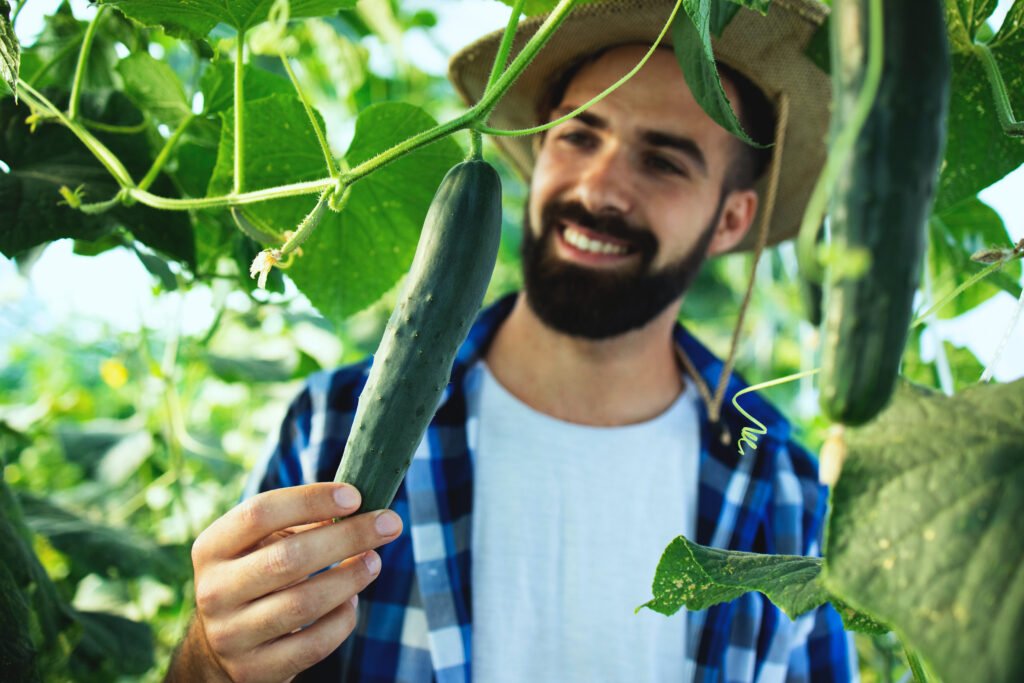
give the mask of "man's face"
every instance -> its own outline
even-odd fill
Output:
[[[659,49],[636,76],[585,113],[546,132],[536,163],[524,222],[523,261],[527,300],[531,308],[548,326],[574,336],[601,340],[644,326],[671,305],[677,306],[707,254],[725,251],[738,240],[721,236],[736,224],[735,199],[722,193],[723,180],[735,152],[734,139],[705,114],[691,95],[672,52]],[[641,58],[645,49],[631,46],[611,50],[576,74],[550,118],[557,119],[596,96]]]

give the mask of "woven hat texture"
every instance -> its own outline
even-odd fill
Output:
[[[777,199],[769,227],[768,244],[773,244],[796,235],[809,197],[826,158],[831,91],[829,77],[804,54],[809,41],[828,15],[828,7],[815,0],[773,0],[767,16],[742,7],[719,38],[711,38],[716,59],[743,73],[777,105],[782,92],[788,97],[789,111],[778,175]],[[670,15],[675,2],[668,0],[608,0],[576,7],[495,108],[487,124],[495,128],[521,129],[535,126],[536,103],[551,82],[573,61],[606,47],[630,43],[653,43]],[[482,96],[503,32],[499,30],[480,39],[453,55],[449,65],[449,77],[460,96],[470,105]],[[534,162],[533,136],[494,137],[501,149],[524,178],[530,178]],[[520,21],[509,61],[518,53],[544,20],[542,15]],[[754,229],[735,250],[750,249],[754,243]],[[764,208],[765,183],[770,174],[766,172],[757,183]],[[661,44],[671,46],[671,31],[667,33]]]

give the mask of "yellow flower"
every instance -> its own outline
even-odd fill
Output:
[[[111,388],[118,389],[124,386],[128,379],[128,372],[126,367],[119,360],[109,359],[102,362],[99,369],[101,378]]]
[[[250,277],[253,278],[259,276],[257,284],[260,289],[265,289],[267,278],[273,266],[277,264],[281,258],[281,254],[279,249],[268,249],[260,252],[253,261],[250,268]]]

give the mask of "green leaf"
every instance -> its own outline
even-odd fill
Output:
[[[208,115],[220,113],[233,107],[233,91],[234,63],[226,60],[215,60],[208,65],[200,80],[200,88],[204,98],[204,113]],[[243,70],[243,89],[246,101],[252,101],[276,94],[295,95],[294,88],[287,79],[260,68],[246,65]]]
[[[141,250],[134,244],[132,248],[137,257],[149,273],[157,278],[160,283],[163,290],[168,292],[177,290],[177,277],[171,269],[166,261],[158,256]]]
[[[682,606],[692,610],[702,610],[719,603],[733,600],[750,591],[760,591],[792,619],[825,603],[830,598],[819,581],[822,564],[821,558],[759,554],[706,547],[691,542],[682,535],[670,542],[659,561],[652,588],[654,599],[642,605],[665,615],[675,614]]]
[[[710,20],[712,0],[684,0],[683,5],[685,12],[677,14],[672,27],[674,52],[695,99],[709,116],[723,128],[747,143],[757,146],[742,129],[722,86],[715,63],[711,45]]]
[[[833,489],[824,580],[827,589],[847,603],[890,623],[905,642],[932,663],[942,680],[1006,683],[1024,680],[1024,659],[1020,647],[1020,632],[1024,619],[1024,588],[1019,577],[1024,557],[1024,538],[1018,530],[1024,507],[1024,379],[1008,384],[976,385],[950,397],[902,382],[888,408],[873,422],[862,428],[847,430],[848,454],[839,483]]]
[[[79,682],[87,677],[93,680],[109,680],[119,676],[138,676],[147,672],[155,663],[153,630],[147,624],[133,621],[121,616],[100,612],[76,611],[75,616],[82,628],[81,639],[72,654],[71,670]]]
[[[832,597],[831,602],[841,617],[846,630],[873,635],[882,635],[892,631],[889,626],[870,617],[862,612],[858,612],[835,597]]]
[[[90,573],[106,576],[114,575],[124,578],[135,578],[150,574],[171,585],[183,580],[187,568],[176,549],[159,546],[147,538],[138,536],[126,529],[110,527],[85,519],[46,500],[26,493],[18,493],[27,528],[47,538],[56,549],[68,556],[74,573],[80,578]]]
[[[16,92],[16,82],[20,67],[20,46],[10,20],[11,12],[8,0],[0,0],[0,77],[8,86],[11,90]]]
[[[293,93],[245,101],[245,126],[245,183],[243,190],[254,190],[326,177],[328,173],[322,151],[301,101]],[[261,225],[267,225],[270,231],[280,234],[287,230],[293,230],[315,201],[315,196],[298,196],[245,206],[244,212]],[[208,189],[208,196],[222,195],[231,192],[234,169],[234,108],[222,112],[221,136],[216,164]],[[268,143],[273,145],[273,154],[268,154]],[[319,126],[324,127],[323,119],[318,115]]]
[[[303,247],[305,253],[288,271],[289,276],[324,316],[337,326],[350,315],[367,307],[392,287],[408,270],[429,205],[445,173],[465,156],[453,139],[448,137],[409,154],[367,176],[354,185],[347,205],[342,213],[328,212],[316,232]],[[401,103],[381,103],[360,111],[353,141],[346,155],[347,163],[352,167],[436,124],[428,114],[413,105]]]
[[[43,28],[34,44],[23,46],[21,69],[21,77],[36,88],[55,86],[59,88],[69,88],[74,76],[79,48],[90,23],[75,18],[69,2],[63,1],[53,13],[43,18]],[[125,21],[108,13],[100,19],[82,80],[90,90],[113,87],[115,83],[115,66],[119,59],[115,47],[117,42],[131,43],[122,35]]]
[[[71,132],[56,124],[43,124],[33,133],[24,120],[32,113],[24,102],[17,105],[8,97],[0,100],[0,159],[10,167],[10,173],[0,173],[0,250],[9,256],[63,237],[95,241],[122,225],[144,243],[188,264],[195,263],[194,241],[188,217],[182,212],[159,211],[139,204],[131,207],[119,206],[100,214],[85,214],[61,204],[60,187],[74,190],[82,185],[85,202],[108,200],[120,190],[117,183]],[[109,91],[82,94],[82,114],[88,119],[115,125],[132,125],[141,121],[142,115],[122,93]],[[133,177],[140,178],[150,166],[153,154],[145,133],[129,135],[97,132],[96,136],[122,160]],[[152,190],[167,197],[176,195],[168,177],[161,175]],[[68,95],[52,92],[47,94],[58,108],[66,104]]]
[[[327,212],[313,236],[302,246],[303,253],[288,270],[289,276],[325,317],[337,324],[377,300],[407,271],[430,200],[446,171],[463,157],[454,140],[447,138],[403,157],[355,183],[343,213]],[[326,177],[324,157],[301,102],[294,96],[277,95],[246,103],[246,189],[250,190]],[[346,160],[351,168],[437,123],[419,108],[401,102],[373,105],[360,113]],[[314,195],[263,202],[245,207],[245,215],[274,232],[293,230],[317,200]],[[223,126],[217,165],[210,183],[210,196],[230,191],[233,168],[233,113],[223,112]],[[265,155],[267,142],[273,140],[275,155]]]
[[[947,0],[947,13],[953,57],[952,97],[950,102],[947,147],[934,210],[942,212],[996,182],[1024,163],[1024,139],[1007,136],[998,122],[991,85],[980,57],[973,48],[979,30],[995,8],[996,0]],[[988,45],[1000,68],[1014,113],[1020,119],[1024,110],[1024,58],[1024,32],[1021,28],[1024,2],[1017,0],[1007,16],[1001,29]]]
[[[114,6],[127,16],[147,26],[161,26],[171,35],[188,39],[203,39],[220,22],[237,29],[247,29],[267,19],[273,0],[234,0],[227,2],[220,0],[191,0],[187,4],[176,0],[102,0],[103,4]],[[289,16],[293,19],[335,15],[340,11],[354,8],[357,0],[291,0]]]
[[[140,109],[151,114],[157,121],[174,127],[192,113],[183,87],[177,75],[169,65],[152,57],[147,53],[135,53],[120,61],[117,66],[117,71],[124,81],[124,91]]]
[[[25,525],[21,507],[4,479],[4,462],[0,458],[0,593],[4,593],[12,611],[3,610],[4,618],[0,620],[0,640],[11,643],[12,649],[5,650],[15,659],[0,661],[0,673],[4,673],[4,680],[49,680],[48,675],[61,667],[64,644],[62,640],[73,626],[73,612],[60,597],[55,587],[33,551],[31,533]],[[8,666],[13,672],[26,674],[7,679]],[[26,618],[22,620],[14,618],[17,613],[26,614]]]
[[[975,197],[960,203],[941,213],[933,215],[929,223],[929,243],[928,262],[932,277],[932,292],[935,301],[951,291],[987,266],[969,259],[973,253],[984,248],[1012,246],[1013,242],[1000,215],[993,209]],[[1002,290],[1017,298],[1020,293],[1021,264],[1018,259],[1005,264],[1003,268],[968,288],[937,313],[942,318],[956,317],[974,308]]]
[[[237,356],[227,356],[219,354],[208,353],[203,356],[210,369],[216,376],[227,382],[239,382],[247,384],[262,382],[282,382],[293,378],[296,363],[281,359],[271,359]]]

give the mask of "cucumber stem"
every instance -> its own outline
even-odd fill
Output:
[[[78,117],[79,109],[79,101],[85,70],[100,18],[106,9],[106,5],[100,5],[88,26],[81,45],[73,79],[68,111],[68,118],[73,121]]]
[[[543,132],[577,116],[602,100],[621,86],[638,72],[646,63],[660,44],[670,27],[682,3],[682,0],[677,1],[667,21],[653,44],[637,64],[625,75],[603,91],[571,112],[555,120],[531,128],[515,130],[505,130],[492,128],[482,123],[473,126],[477,131],[494,136],[523,136]]]
[[[239,28],[237,34],[236,54],[234,68],[234,85],[233,89],[234,105],[234,128],[233,191],[236,195],[242,191],[244,176],[244,71],[245,28]]]
[[[988,45],[981,43],[974,43],[974,51],[980,58],[992,88],[995,108],[1000,125],[1006,135],[1013,137],[1024,137],[1024,121],[1019,121],[1015,117],[1005,84],[998,64]]]
[[[522,11],[525,0],[515,0],[506,28],[504,33],[484,92],[488,91],[494,86],[505,67],[514,39],[515,34]]]

